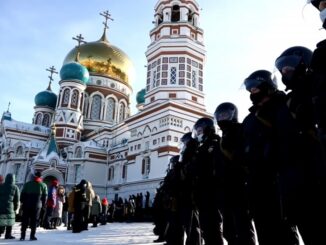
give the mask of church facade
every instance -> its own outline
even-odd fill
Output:
[[[155,7],[155,26],[150,32],[151,41],[146,52],[147,62],[147,75],[145,88],[137,93],[137,104],[138,112],[132,116],[130,112],[130,99],[132,95],[132,83],[133,66],[127,55],[120,49],[109,42],[106,36],[106,24],[101,39],[93,42],[83,42],[81,36],[77,39],[80,43],[67,54],[60,72],[59,91],[56,95],[51,89],[52,74],[56,71],[52,67],[49,87],[36,95],[33,122],[29,123],[14,121],[9,110],[3,113],[0,130],[0,174],[15,173],[17,178],[17,183],[20,187],[29,179],[35,171],[40,171],[45,182],[56,179],[69,189],[84,178],[91,182],[96,192],[101,196],[106,196],[111,200],[118,197],[127,198],[133,194],[149,191],[153,197],[156,189],[164,177],[169,166],[169,159],[179,152],[178,145],[182,136],[192,130],[193,125],[200,117],[212,117],[205,109],[203,87],[203,71],[205,60],[205,49],[203,41],[203,31],[199,26],[200,9],[196,0],[159,0]],[[110,17],[108,12],[101,13],[108,21]]]

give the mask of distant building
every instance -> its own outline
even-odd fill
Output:
[[[139,111],[134,115],[130,115],[130,98],[132,94],[132,81],[133,65],[126,54],[107,40],[105,26],[103,35],[98,41],[83,43],[71,50],[65,58],[60,73],[60,90],[58,95],[51,91],[51,86],[36,95],[33,120],[32,124],[15,121],[9,111],[3,113],[0,126],[0,174],[14,173],[17,177],[17,184],[21,186],[36,171],[41,171],[45,182],[55,179],[69,188],[84,179],[91,181],[97,193],[102,196],[107,195],[110,200],[119,197],[127,197],[132,194],[148,191],[153,194],[166,173],[170,158],[179,153],[178,144],[184,133],[191,131],[194,123],[198,118],[210,116],[205,109],[203,89],[203,69],[205,61],[205,48],[203,42],[203,31],[199,26],[200,8],[195,0],[159,0],[155,7],[155,26],[150,32],[151,42],[146,52],[147,62],[147,75],[145,88],[137,93],[137,107]]]

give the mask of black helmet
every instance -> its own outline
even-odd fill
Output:
[[[224,102],[224,103],[219,104],[215,111],[214,115],[217,122],[218,123],[222,121],[227,121],[238,122],[238,110],[236,106],[232,103],[228,102]]]
[[[173,169],[179,161],[179,155],[177,155],[170,158],[169,166],[169,169]]]
[[[246,88],[246,90],[250,91],[253,88],[258,88],[263,84],[267,85],[271,88],[273,89],[277,89],[277,83],[275,78],[272,78],[272,73],[266,70],[258,70],[249,75],[249,77],[244,80],[244,84]]]
[[[190,132],[186,133],[182,136],[180,140],[181,140],[182,143],[186,145],[192,138],[192,134],[193,133]]]
[[[310,2],[312,4],[319,10],[319,5],[322,0],[308,0],[308,4]]]
[[[198,141],[202,141],[208,137],[210,135],[215,133],[214,121],[212,119],[208,118],[201,118],[199,119],[198,119],[194,126],[193,138],[197,139]],[[197,137],[201,135],[203,135],[201,139],[200,139]]]
[[[287,49],[276,59],[275,64],[276,68],[282,73],[282,69],[287,66],[289,66],[295,68],[300,64],[303,64],[306,68],[309,67],[312,57],[313,52],[309,49],[305,47],[299,46],[295,46]]]

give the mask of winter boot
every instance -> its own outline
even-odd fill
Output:
[[[6,226],[5,240],[6,239],[15,239],[15,237],[11,235],[12,230],[12,226]]]
[[[23,241],[25,240],[26,232],[26,230],[21,230],[21,235],[20,240]]]
[[[30,238],[30,240],[37,240],[36,236],[35,238],[36,229],[31,229]]]

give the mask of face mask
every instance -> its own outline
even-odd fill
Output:
[[[183,154],[180,154],[179,157],[179,162],[182,162],[183,160]]]
[[[218,122],[218,124],[219,128],[223,131],[227,130],[232,127],[233,123],[234,122],[230,121],[224,120],[226,121],[222,121]]]
[[[250,94],[250,100],[252,101],[253,105],[256,105],[262,101],[262,100],[265,96],[263,93],[259,92],[258,93]]]
[[[203,141],[204,135],[202,134],[198,135],[197,136],[197,141],[200,143]]]
[[[326,21],[326,8],[324,9],[320,12],[320,18],[323,24],[324,29],[326,25],[325,19]]]

